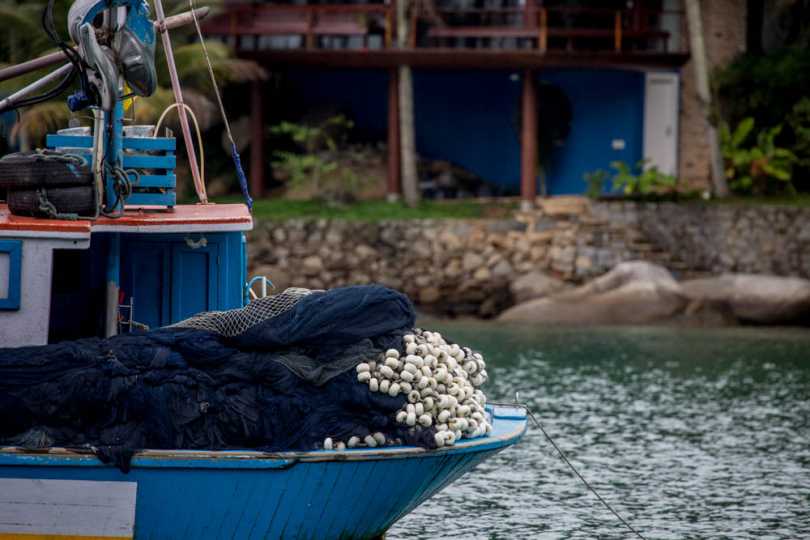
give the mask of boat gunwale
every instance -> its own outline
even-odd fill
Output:
[[[273,452],[250,450],[208,450],[148,449],[135,452],[132,461],[131,468],[213,468],[284,469],[300,463],[372,461],[482,452],[492,450],[497,451],[516,443],[527,430],[527,417],[524,409],[518,406],[510,407],[499,406],[495,408],[488,407],[493,417],[493,434],[464,440],[452,446],[434,449],[410,446],[395,446],[380,448],[357,448],[342,450],[328,450]],[[31,449],[19,447],[0,447],[0,467],[13,466],[111,466],[101,462],[91,448],[75,448],[51,447],[44,449]]]

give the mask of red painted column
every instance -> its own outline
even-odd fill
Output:
[[[522,115],[521,130],[521,196],[523,204],[529,206],[534,205],[536,194],[536,183],[538,152],[536,88],[533,69],[526,69],[523,74],[522,99],[521,111]]]
[[[394,199],[398,199],[401,194],[401,154],[399,100],[399,83],[398,68],[391,68],[389,72],[388,107],[388,121],[387,142],[388,154],[387,187],[387,196],[389,200]]]
[[[251,87],[251,106],[250,127],[251,150],[250,167],[250,192],[252,197],[259,198],[263,196],[264,184],[264,169],[265,165],[264,160],[264,132],[265,128],[264,121],[262,91],[262,85],[260,81],[253,81]]]

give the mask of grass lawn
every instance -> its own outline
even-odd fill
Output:
[[[770,205],[775,206],[810,207],[810,194],[801,193],[793,196],[788,195],[780,196],[747,196],[749,197],[733,196],[728,198],[722,199],[715,198],[710,200],[709,204],[749,206],[766,206]]]
[[[266,220],[284,220],[298,218],[316,218],[367,221],[420,219],[459,219],[504,217],[517,207],[517,202],[507,200],[503,201],[458,200],[424,201],[416,208],[409,208],[402,203],[390,203],[383,201],[364,201],[338,206],[330,206],[318,201],[294,201],[282,199],[269,198],[254,201],[254,218]],[[215,198],[215,202],[225,203],[242,202],[241,197],[235,196]]]

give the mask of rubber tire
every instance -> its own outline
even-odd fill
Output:
[[[30,189],[43,187],[48,188],[53,187],[86,186],[92,185],[93,177],[90,168],[86,165],[77,165],[51,159],[44,159],[41,155],[34,153],[14,153],[3,157],[0,161],[0,188],[26,188]]]
[[[78,187],[68,187],[45,189],[48,200],[56,207],[58,213],[69,214],[78,214],[82,216],[91,216],[94,212],[94,195],[92,186],[82,186]],[[12,214],[25,216],[40,217],[50,217],[39,209],[40,203],[38,190],[10,190],[8,194],[8,206]]]

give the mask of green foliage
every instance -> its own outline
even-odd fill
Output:
[[[810,97],[805,97],[795,104],[787,120],[793,133],[794,141],[792,150],[797,155],[797,163],[800,167],[810,170]]]
[[[713,75],[712,83],[719,100],[719,110],[714,111],[714,117],[719,125],[721,119],[734,126],[748,117],[753,117],[757,126],[775,126],[783,123],[796,103],[810,94],[810,50],[803,48],[792,48],[772,52],[764,55],[743,54],[728,65],[715,71]]]
[[[589,198],[599,198],[603,193],[604,187],[610,178],[610,173],[602,169],[584,173],[584,179],[588,186],[586,193]]]
[[[677,182],[677,178],[662,172],[655,166],[647,166],[647,160],[641,160],[633,167],[621,161],[613,161],[610,166],[616,171],[612,178],[612,191],[619,192],[626,197],[633,198],[645,198],[674,192]],[[605,185],[611,178],[610,173],[601,169],[587,173],[583,176],[588,184],[588,196],[596,198],[603,193]]]
[[[777,147],[791,151],[797,157],[793,164],[796,168],[803,169],[803,173],[794,175],[799,180],[810,175],[810,90],[810,50],[806,47],[795,47],[771,52],[763,55],[744,54],[727,66],[716,71],[712,81],[717,98],[712,116],[714,123],[721,127],[723,123],[733,126],[738,126],[749,118],[753,120],[754,124],[763,128],[785,127],[774,134],[770,142]],[[739,181],[748,182],[749,175],[744,173]],[[810,185],[799,185],[800,189],[807,190]],[[755,175],[754,183],[763,175]],[[768,147],[768,141],[763,139],[763,145]],[[776,174],[784,177],[784,172]]]
[[[346,138],[354,123],[343,115],[336,115],[317,125],[308,125],[289,122],[283,122],[271,128],[271,133],[290,139],[297,151],[278,150],[273,153],[275,166],[287,180],[290,187],[307,191],[313,196],[331,204],[336,204],[354,200],[367,183],[340,159],[340,152],[346,148]]]
[[[749,117],[740,122],[733,132],[726,123],[721,124],[720,132],[721,146],[725,167],[725,174],[729,182],[729,187],[738,194],[752,194],[759,195],[777,193],[783,191],[796,192],[791,182],[793,166],[797,159],[792,151],[778,146],[775,142],[782,130],[782,125],[760,131],[753,142],[749,142],[755,127],[755,120]]]

